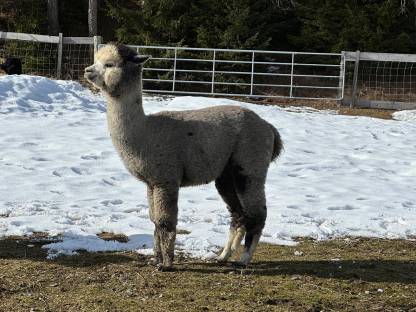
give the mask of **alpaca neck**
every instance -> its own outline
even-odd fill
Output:
[[[129,135],[141,133],[145,123],[145,116],[142,104],[142,100],[141,89],[131,92],[119,97],[114,97],[108,96],[107,115],[108,124],[111,136],[115,139],[126,139]]]

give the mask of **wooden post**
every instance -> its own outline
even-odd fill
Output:
[[[350,107],[353,108],[356,106],[357,102],[357,93],[358,85],[357,87],[358,81],[358,76],[360,57],[360,51],[357,50],[356,52],[356,56],[355,63],[353,81],[352,92],[352,96],[351,103]]]
[[[88,20],[89,36],[96,36],[97,34],[97,0],[89,0],[88,15]]]
[[[54,36],[58,35],[60,29],[59,24],[59,15],[58,0],[48,0],[47,2],[47,6],[48,26],[48,34],[50,35],[54,35]]]
[[[95,36],[93,37],[94,53],[94,63],[95,61],[95,56],[99,48],[99,46],[102,42],[102,37],[100,36]]]
[[[58,52],[57,58],[58,56],[57,63],[57,79],[61,79],[62,62],[63,44],[63,34],[59,32]]]

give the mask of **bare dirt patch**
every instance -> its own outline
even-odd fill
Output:
[[[245,99],[242,101],[263,105],[276,105],[282,107],[310,107],[319,110],[332,110],[336,111],[339,115],[360,116],[364,116],[376,118],[387,119],[392,119],[392,115],[396,110],[374,109],[355,108],[351,108],[344,106],[340,106],[337,101],[329,100],[310,100],[288,99],[278,99],[270,98],[268,99],[261,99],[257,100],[249,99]]]

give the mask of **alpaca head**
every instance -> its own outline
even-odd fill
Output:
[[[140,55],[133,49],[121,44],[109,43],[98,51],[95,56],[95,63],[85,69],[84,77],[89,81],[112,97],[118,97],[129,91],[132,87],[136,88],[141,85],[141,75],[143,64],[151,57],[146,55]]]

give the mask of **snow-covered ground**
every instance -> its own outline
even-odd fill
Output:
[[[93,94],[75,82],[57,81],[31,76],[3,76],[0,81],[0,236],[29,234],[38,231],[63,235],[63,242],[49,244],[51,255],[58,252],[70,253],[79,249],[94,250],[139,250],[146,253],[151,253],[153,225],[149,219],[145,185],[131,177],[123,167],[110,141],[106,126],[105,104],[102,96]],[[285,151],[279,161],[270,167],[266,188],[268,204],[268,217],[262,241],[280,244],[293,244],[292,237],[307,236],[319,239],[348,235],[395,238],[416,235],[416,123],[407,121],[382,120],[363,117],[338,116],[333,112],[320,112],[311,110],[291,111],[276,107],[258,106],[229,100],[197,97],[177,97],[171,98],[145,97],[144,104],[147,114],[163,110],[180,110],[227,104],[249,107],[278,128],[285,142]],[[182,189],[180,193],[179,229],[188,230],[190,234],[178,236],[176,247],[197,256],[210,257],[225,243],[229,220],[225,206],[212,184]],[[99,239],[95,234],[102,232],[126,233],[130,239],[128,243],[108,242]]]
[[[398,111],[393,113],[393,118],[397,120],[406,121],[411,121],[416,122],[416,110],[404,110],[402,111]]]

